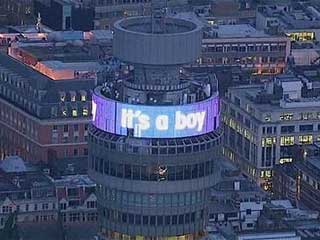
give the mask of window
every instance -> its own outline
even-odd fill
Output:
[[[65,204],[67,203],[60,203],[60,209],[62,210],[66,210],[67,205]]]
[[[280,146],[287,146],[294,145],[294,136],[281,136],[280,141]]]
[[[72,93],[70,94],[71,102],[75,102],[76,100],[76,94],[74,93]]]
[[[307,120],[315,118],[313,117],[313,113],[311,112],[303,112],[305,113],[300,113],[300,116],[301,120]]]
[[[77,109],[73,109],[72,112],[72,117],[77,117],[78,114]]]
[[[312,124],[309,124],[305,125],[300,125],[299,128],[300,132],[312,132],[313,130],[313,125]]]
[[[78,196],[78,188],[68,188],[67,193],[68,196]]]
[[[79,127],[78,124],[74,124],[74,132],[75,132],[79,131]]]
[[[280,158],[279,163],[282,164],[288,163],[292,162],[293,159],[291,158]]]
[[[312,144],[313,140],[313,136],[311,135],[301,135],[303,136],[299,136],[299,143],[302,144]]]
[[[68,132],[69,130],[69,126],[68,125],[64,125],[64,129],[63,127],[64,131],[64,132]]]
[[[83,110],[82,115],[84,116],[88,116],[89,114],[88,108],[86,107],[84,107]]]
[[[73,156],[78,156],[78,149],[75,148],[73,151]]]
[[[44,210],[48,210],[49,207],[48,203],[43,203],[42,206],[43,211]]]
[[[280,115],[280,120],[283,121],[288,121],[293,119],[293,113],[284,113]]]
[[[276,137],[268,137],[266,138],[262,138],[262,144],[263,148],[265,146],[269,146],[275,144],[276,144]]]
[[[267,114],[266,116],[265,114],[265,122],[270,122],[271,120],[271,114]]]
[[[289,126],[281,126],[281,133],[293,133],[295,130],[295,126],[291,126],[293,125]]]
[[[55,132],[59,131],[58,130],[58,126],[57,125],[53,125],[52,127],[52,131]]]

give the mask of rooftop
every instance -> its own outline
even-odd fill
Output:
[[[71,175],[67,176],[62,176],[59,178],[54,180],[55,184],[57,187],[62,186],[67,186],[72,187],[72,186],[76,187],[81,186],[95,186],[95,183],[90,179],[88,175]]]
[[[35,169],[35,168],[31,166],[18,156],[9,156],[4,159],[4,160],[0,162],[0,167],[4,172],[9,173],[21,173],[25,172],[34,171]]]
[[[219,39],[220,38],[237,38],[256,37],[264,37],[269,36],[263,32],[256,29],[252,26],[248,24],[237,24],[235,25],[218,25],[217,29],[213,28],[215,32],[216,30]]]

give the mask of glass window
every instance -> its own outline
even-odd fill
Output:
[[[313,140],[313,136],[311,135],[301,135],[303,136],[299,136],[299,143],[302,144],[312,144]]]
[[[131,165],[126,164],[124,165],[125,177],[127,179],[131,179],[132,175]]]
[[[167,225],[171,225],[171,216],[165,216],[165,224]]]
[[[312,132],[313,130],[313,125],[312,124],[309,124],[305,125],[300,125],[299,128],[300,132]]]
[[[179,219],[178,217],[179,221],[178,223],[180,224],[184,224],[184,215],[180,214],[182,215],[179,215]]]
[[[135,165],[132,166],[133,175],[133,179],[136,180],[140,180],[140,167]]]
[[[183,166],[177,166],[176,169],[176,180],[182,180],[183,178]]]
[[[157,225],[159,226],[163,225],[163,216],[157,216]]]
[[[136,225],[140,225],[141,223],[141,215],[135,215],[135,223]]]
[[[150,225],[154,226],[155,224],[156,226],[156,216],[150,216]]]
[[[149,220],[148,216],[143,216],[143,225],[148,225],[149,221]]]
[[[184,165],[184,178],[185,180],[190,179],[191,179],[191,166],[190,165],[186,165],[185,167]]]
[[[173,215],[172,218],[172,224],[175,225],[177,224],[178,220],[178,216],[177,215]]]
[[[280,139],[280,146],[287,146],[294,145],[294,136],[281,136]]]

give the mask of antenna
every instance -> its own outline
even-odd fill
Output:
[[[152,33],[163,33],[165,30],[165,19],[167,4],[167,0],[152,0],[151,5],[151,29]]]
[[[42,26],[41,21],[42,20],[41,17],[40,12],[38,12],[37,22],[36,25],[36,29],[38,32],[39,34],[41,31],[41,24]]]

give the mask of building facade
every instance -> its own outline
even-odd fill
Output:
[[[319,136],[319,103],[315,97],[318,93],[317,88],[313,81],[302,76],[298,77],[291,75],[279,75],[275,80],[268,84],[234,87],[230,88],[222,104],[225,139],[224,137],[224,154],[230,159],[235,162],[250,176],[263,186],[266,190],[271,188],[272,170],[275,165],[292,162],[294,155],[296,154],[295,145],[305,145],[312,144]]]
[[[97,199],[95,193],[95,183],[86,175],[71,175],[69,176],[63,176],[60,178],[54,180],[56,192],[57,199],[59,204],[59,210],[60,216],[64,225],[77,224],[97,224]]]
[[[196,60],[200,53],[201,45],[201,27],[190,21],[164,17],[161,12],[161,1],[155,1],[154,10],[154,17],[128,18],[115,23],[114,46],[114,54],[123,61],[132,63],[135,67],[134,72],[117,81],[108,83],[95,89],[93,97],[93,123],[89,130],[89,174],[97,184],[99,223],[101,227],[101,236],[106,239],[199,239],[204,235],[208,211],[209,189],[216,182],[221,138],[219,127],[219,105],[216,78],[209,78],[206,74],[198,76],[180,76],[180,66]]]
[[[2,53],[0,57],[0,140],[0,158],[10,155],[18,155],[27,160],[49,162],[55,159],[86,157],[88,153],[87,145],[88,127],[91,117],[91,91],[102,78],[102,65],[97,61],[107,56],[103,44],[99,46],[90,43],[90,38],[84,38],[85,32],[54,32],[49,34],[45,33],[26,35],[11,42],[8,50],[8,54]],[[94,34],[86,33],[93,36]],[[95,43],[99,40],[95,39]]]
[[[251,71],[254,75],[269,74],[277,74],[281,73],[285,70],[288,56],[290,55],[290,42],[289,38],[278,36],[271,36],[264,33],[247,24],[238,24],[236,25],[219,25],[215,27],[209,27],[205,32],[205,36],[203,40],[203,46],[202,55],[200,59],[200,63],[205,65],[224,66],[241,66],[242,69]]]
[[[1,162],[0,171],[1,184],[0,193],[0,228],[3,228],[10,215],[15,214],[18,224],[23,223],[30,223],[37,224],[54,222],[58,222],[58,204],[55,192],[55,187],[51,179],[40,172],[32,168],[28,168],[22,160],[22,159],[16,156],[6,158],[6,159]]]

